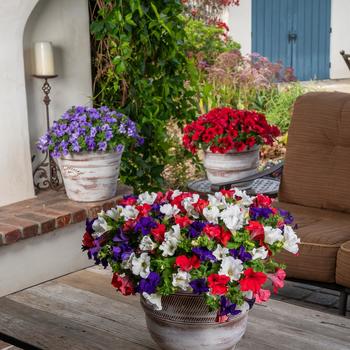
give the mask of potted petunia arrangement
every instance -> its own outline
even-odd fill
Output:
[[[246,110],[237,110],[227,107],[222,108],[216,108],[207,113],[202,115],[196,120],[184,127],[183,145],[188,150],[194,154],[201,148],[204,152],[204,166],[206,170],[208,179],[212,183],[221,183],[235,181],[245,177],[256,173],[259,165],[259,145],[267,144],[271,145],[275,137],[280,136],[280,131],[278,127],[273,125],[269,125],[264,114]]]
[[[49,151],[52,156],[57,159],[64,182],[68,198],[73,200],[85,202],[103,200],[113,197],[116,193],[121,159],[124,148],[135,144],[142,145],[143,141],[139,134],[135,123],[125,115],[112,110],[105,106],[98,108],[92,108],[81,106],[73,106],[60,117],[38,141],[37,146],[42,152]]]
[[[138,196],[127,196],[114,208],[100,213],[96,219],[89,221],[83,239],[83,250],[87,251],[89,257],[105,267],[110,266],[113,272],[112,285],[124,295],[140,294],[149,330],[155,341],[164,349],[211,349],[220,344],[219,349],[232,349],[244,334],[249,310],[255,302],[263,302],[269,300],[270,292],[263,285],[270,279],[276,292],[282,286],[285,275],[284,268],[271,257],[283,249],[297,254],[299,239],[291,226],[293,219],[288,212],[274,208],[269,197],[262,195],[251,197],[239,189],[225,190],[201,199],[198,194],[175,190],[164,193],[143,193]]]

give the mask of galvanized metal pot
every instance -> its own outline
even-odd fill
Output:
[[[150,333],[155,342],[159,345],[161,349],[168,350],[233,350],[244,334],[246,329],[248,314],[246,311],[230,319],[229,321],[221,323],[215,322],[216,316],[216,312],[210,312],[203,296],[186,293],[178,293],[173,295],[162,297],[162,311],[157,311],[141,296],[141,303],[145,312],[147,326]]]
[[[225,154],[215,153],[208,151],[204,151],[204,167],[205,167],[208,179],[211,183],[215,184],[239,180],[247,176],[253,175],[257,173],[259,164],[259,146],[254,146],[253,148],[240,152],[233,150]]]
[[[58,163],[61,171],[67,195],[71,200],[83,202],[90,202],[103,200],[111,198],[116,195],[122,152],[84,152],[82,153],[72,153],[58,159]]]

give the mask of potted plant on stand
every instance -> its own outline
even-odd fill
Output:
[[[204,166],[206,170],[208,179],[213,184],[235,181],[245,177],[256,173],[259,165],[259,145],[266,144],[272,145],[274,138],[281,134],[277,126],[269,125],[264,115],[256,112],[245,110],[236,110],[226,107],[224,108],[216,108],[207,113],[202,115],[196,120],[185,126],[184,130],[183,143],[186,149],[195,154],[200,147],[204,152]]]
[[[39,140],[37,145],[39,150],[44,151],[48,150],[53,157],[57,159],[64,182],[67,195],[71,200],[86,202],[104,200],[115,196],[116,192],[122,154],[125,147],[134,144],[142,144],[143,140],[138,134],[135,123],[126,116],[111,110],[107,107],[93,108],[79,106],[73,107],[63,114],[59,120],[53,122],[52,127]]]
[[[163,193],[143,193],[138,196],[126,196],[118,206],[106,212],[101,212],[95,220],[89,221],[83,239],[83,250],[87,250],[89,257],[105,267],[110,266],[113,272],[112,285],[124,295],[140,294],[148,328],[153,338],[162,349],[173,350],[233,349],[245,332],[249,310],[255,302],[267,301],[271,292],[262,287],[269,278],[277,289],[282,286],[285,274],[281,266],[271,258],[274,254],[284,249],[297,254],[299,239],[291,227],[292,219],[288,213],[272,207],[270,198],[262,195],[250,197],[238,189],[220,191],[204,199],[195,194],[176,190]]]

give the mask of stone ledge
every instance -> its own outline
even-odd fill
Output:
[[[107,210],[116,205],[117,200],[123,196],[132,193],[132,188],[128,186],[119,184],[116,197],[104,201],[87,203],[81,202],[76,202],[69,200],[63,190],[58,192],[50,190],[41,193],[35,198],[0,207],[0,246],[12,244],[20,240],[47,233],[59,228],[65,227],[65,226],[83,221],[87,218],[94,218],[102,209]]]

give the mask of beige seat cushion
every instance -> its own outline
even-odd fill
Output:
[[[330,283],[335,282],[335,274],[337,254],[340,247],[343,243],[350,240],[350,214],[333,211],[302,206],[288,203],[276,202],[275,206],[289,211],[293,215],[295,219],[294,223],[298,225],[297,233],[301,240],[299,255],[297,256],[287,252],[283,252],[277,256],[277,261],[287,264],[287,276],[291,278],[297,278],[315,281],[328,282]]]
[[[350,212],[350,94],[335,92],[316,92],[303,95],[296,101],[289,130],[286,157],[282,180],[279,195],[279,199],[283,202],[292,203],[311,207]]]
[[[340,285],[350,288],[350,239],[349,241],[342,244],[338,252],[337,258],[336,271],[336,282]]]

